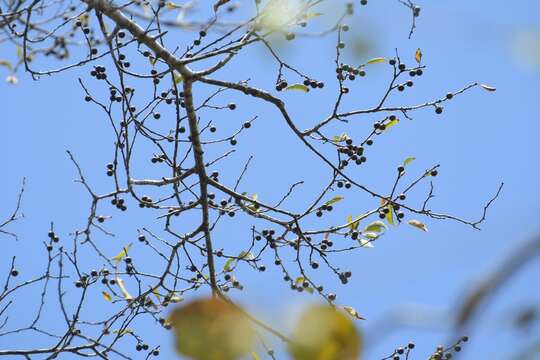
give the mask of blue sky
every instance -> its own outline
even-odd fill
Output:
[[[404,225],[392,229],[371,248],[338,257],[340,265],[354,272],[349,286],[338,285],[337,279],[321,272],[318,279],[338,293],[339,304],[354,306],[367,320],[359,324],[367,339],[365,359],[377,359],[413,339],[417,358],[424,358],[437,344],[448,341],[446,316],[455,315],[456,305],[470,287],[539,230],[540,195],[538,159],[540,58],[531,60],[519,45],[526,34],[540,34],[540,3],[532,0],[510,3],[502,0],[486,1],[421,1],[422,12],[415,35],[408,41],[409,12],[393,1],[372,1],[349,21],[353,31],[344,38],[351,45],[354,31],[371,46],[361,55],[345,50],[345,60],[358,63],[374,57],[391,57],[396,47],[404,61],[413,63],[415,49],[422,48],[427,69],[411,90],[390,100],[396,104],[414,104],[436,98],[476,81],[497,87],[493,94],[477,88],[451,101],[439,117],[431,109],[414,112],[412,121],[405,120],[376,142],[364,171],[355,175],[372,188],[389,189],[396,167],[409,155],[417,158],[409,170],[420,172],[434,164],[442,164],[437,178],[432,208],[471,219],[480,217],[484,203],[494,194],[501,181],[506,185],[479,231],[455,222],[426,220],[428,234]],[[76,70],[35,82],[21,72],[17,87],[1,82],[2,106],[0,141],[2,215],[12,208],[23,176],[28,180],[23,203],[24,219],[9,228],[21,236],[19,243],[1,236],[5,254],[18,254],[23,275],[38,272],[43,258],[42,242],[52,220],[65,242],[70,232],[83,225],[90,200],[82,187],[72,181],[77,176],[65,152],[71,149],[99,192],[110,190],[110,181],[101,170],[109,160],[113,147],[107,119],[95,108],[83,102],[84,95],[76,80],[87,72]],[[278,199],[291,183],[306,178],[306,185],[289,204],[299,208],[330,173],[292,137],[276,112],[268,106],[241,100],[237,111],[216,120],[225,129],[259,114],[250,135],[239,139],[238,154],[225,164],[223,181],[231,183],[250,153],[255,156],[245,182],[245,192],[259,194],[259,198]],[[540,262],[528,265],[486,308],[470,336],[463,359],[505,359],[533,336],[534,331],[526,334],[508,330],[512,310],[540,302]],[[294,47],[279,47],[288,61],[328,82],[325,90],[312,96],[296,93],[282,95],[294,117],[305,126],[326,115],[334,93],[333,53],[334,35],[323,39],[299,39]],[[240,274],[246,290],[236,296],[248,308],[282,329],[290,329],[291,321],[303,305],[319,300],[309,295],[292,293],[269,262],[270,271],[260,274],[244,268]],[[272,89],[277,67],[263,50],[255,47],[232,63],[229,69],[214,75],[218,78],[240,80],[252,76],[255,84]],[[106,207],[102,211],[114,215],[111,229],[119,235],[115,238],[98,237],[111,256],[137,235],[136,229],[153,224],[136,211],[129,219]],[[346,106],[352,108],[369,106],[387,84],[390,74],[387,65],[374,65],[363,82],[356,84]],[[230,246],[231,239],[246,236],[249,220],[230,220],[218,231],[219,245]],[[385,319],[399,308],[420,322],[412,307],[435,317],[426,327],[406,326]],[[369,198],[351,193],[333,219],[343,220],[348,213],[370,209]],[[347,126],[350,133],[372,126],[370,120],[355,117]],[[35,299],[28,295],[17,306],[22,318]],[[226,93],[219,101],[224,104],[237,97]],[[55,314],[48,314],[44,320],[54,327]],[[149,162],[140,162],[139,169],[143,175]],[[97,297],[96,309],[103,309],[102,299]],[[164,334],[152,334],[149,339],[157,341]],[[0,272],[9,265],[2,260]],[[26,344],[20,337],[13,344]],[[195,87],[202,95],[208,90]],[[2,53],[12,52],[3,45]]]

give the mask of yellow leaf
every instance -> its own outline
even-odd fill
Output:
[[[412,156],[407,157],[404,161],[403,164],[405,166],[407,166],[408,165],[415,160],[416,160],[416,158]]]
[[[253,360],[261,360],[260,356],[255,352],[252,352],[252,356]]]
[[[358,228],[361,217],[362,216],[358,216],[353,222],[353,219],[352,215],[349,215],[347,218],[348,227],[353,231],[358,229],[356,228]]]
[[[359,320],[364,320],[366,319],[361,316],[359,314],[354,308],[347,306],[343,306],[343,309],[349,314],[353,317]]]
[[[423,231],[428,232],[427,226],[425,224],[418,220],[409,220],[408,223],[409,224]]]
[[[395,118],[397,119],[392,120],[385,125],[385,130],[387,130],[396,125],[399,123],[399,119]]]
[[[294,331],[292,341],[288,344],[290,352],[294,360],[358,360],[362,349],[363,341],[358,331],[350,318],[343,313],[329,306],[323,305],[312,305],[301,316]]]
[[[111,296],[108,292],[104,291],[103,290],[102,294],[105,300],[110,302],[111,300],[112,302],[112,298]]]
[[[117,263],[123,260],[127,255],[129,250],[132,245],[132,243],[131,243],[127,245],[123,247],[123,248],[116,256],[111,259]]]
[[[366,63],[369,64],[375,64],[383,62],[387,61],[386,60],[386,59],[382,57],[379,57],[371,59]]]
[[[158,301],[159,302],[161,302],[161,296],[159,292],[157,287],[156,287],[152,289],[152,293],[154,294]]]
[[[393,206],[390,204],[387,205],[388,213],[386,214],[386,218],[387,222],[391,225],[395,225],[393,214]]]
[[[123,279],[119,278],[116,278],[116,282],[125,299],[128,300],[128,301],[133,299],[133,298],[126,288]]]
[[[325,205],[329,206],[334,204],[344,199],[344,197],[340,196],[335,196],[335,197],[326,202]]]
[[[166,8],[171,10],[179,8],[183,8],[182,7],[181,5],[178,5],[170,1],[169,0],[166,4]]]
[[[305,16],[304,20],[310,20],[316,17],[323,15],[323,13],[308,12]]]
[[[193,301],[175,309],[170,316],[169,320],[175,331],[176,348],[179,353],[193,359],[204,360],[218,359],[223,360],[234,360],[251,354],[256,337],[251,323],[239,308],[217,298],[204,298]]]
[[[416,60],[418,64],[420,64],[422,59],[422,52],[420,48],[419,47],[416,51],[415,56],[415,60]]]

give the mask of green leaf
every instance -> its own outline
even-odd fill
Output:
[[[415,219],[408,221],[408,224],[417,228],[425,232],[428,232],[427,226],[425,224],[418,220],[413,220]]]
[[[380,234],[375,232],[363,232],[362,235],[371,240],[376,239],[380,236]]]
[[[363,233],[368,232],[373,232],[378,233],[382,232],[388,228],[386,226],[382,221],[378,220],[377,221],[370,223],[372,224],[367,225],[365,229],[364,228]]]
[[[309,88],[306,86],[302,84],[294,84],[285,88],[285,90],[293,90],[298,91],[309,92]]]
[[[386,61],[386,59],[382,57],[378,57],[376,58],[371,59],[366,63],[369,64],[374,64],[381,63]]]
[[[119,334],[121,336],[128,334],[132,334],[133,332],[133,330],[128,328],[121,330],[114,330],[113,333],[115,334]]]
[[[353,221],[353,219],[352,215],[349,215],[347,218],[348,227],[352,230],[352,231],[357,230],[361,217],[362,216],[358,216],[356,220]]]
[[[358,239],[358,243],[360,246],[361,247],[368,248],[372,248],[374,247],[372,243],[373,242],[368,240],[362,239]],[[372,232],[371,234],[373,234]]]
[[[238,256],[237,258],[229,258],[224,265],[223,270],[225,272],[231,272],[233,267],[239,259],[250,260],[256,259],[255,258],[255,257],[252,253],[248,252],[242,251]]]
[[[332,139],[332,142],[335,143],[340,143],[345,141],[350,138],[349,137],[348,134],[344,133],[343,134],[334,136]]]
[[[333,198],[326,202],[325,205],[330,206],[328,205],[332,205],[344,199],[345,198],[341,196],[337,196]]]
[[[255,257],[251,252],[247,252],[243,251],[239,254],[239,258],[242,259],[247,260],[251,260],[255,259]]]
[[[111,259],[117,263],[118,263],[124,259],[128,254],[128,252],[132,245],[132,243],[131,243],[127,245],[123,247],[123,248],[116,256]]]
[[[224,265],[223,270],[225,272],[230,272],[232,269],[233,264],[237,261],[236,260],[235,258],[229,258]]]
[[[387,214],[386,213],[386,218],[387,222],[391,225],[395,225],[394,218],[393,210],[393,206],[390,204],[388,204],[387,207],[388,211],[389,210]]]
[[[415,160],[416,160],[416,158],[412,156],[407,157],[403,162],[403,165],[406,166],[408,165]]]
[[[181,83],[183,81],[183,77],[180,73],[176,72],[174,72],[174,82],[177,84]]]
[[[21,46],[17,45],[16,48],[16,54],[18,59],[22,59],[23,57],[23,48]]]
[[[496,91],[496,88],[493,87],[485,84],[480,84],[481,87],[486,90],[492,92]]]

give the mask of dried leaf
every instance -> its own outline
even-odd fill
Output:
[[[4,66],[8,68],[9,70],[13,70],[12,64],[7,60],[0,60],[0,66]]]
[[[419,47],[416,51],[415,55],[415,59],[418,64],[420,64],[422,59],[422,55],[423,55],[421,50]]]
[[[418,220],[416,220],[412,219],[414,220],[409,220],[408,223],[409,224],[423,231],[428,232],[427,226],[425,224]]]
[[[17,85],[19,81],[17,77],[13,74],[6,76],[6,82],[13,85]]]
[[[219,0],[215,2],[213,6],[214,12],[218,12],[216,11],[222,6],[228,3],[231,0]]]
[[[111,296],[108,292],[104,291],[103,290],[102,294],[105,300],[110,302],[111,300],[112,302],[112,298]]]
[[[481,87],[486,90],[492,92],[496,91],[496,88],[485,84],[480,84]]]

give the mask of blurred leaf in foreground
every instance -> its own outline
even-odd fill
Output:
[[[310,307],[304,312],[300,318],[293,335],[293,341],[289,345],[289,350],[295,360],[358,360],[362,349],[362,339],[351,318],[341,311],[325,305],[315,305]]]
[[[177,308],[172,313],[169,320],[175,331],[176,348],[178,352],[195,360],[234,360],[251,353],[255,338],[255,334],[247,317],[237,308],[221,300],[212,298],[199,299]]]

